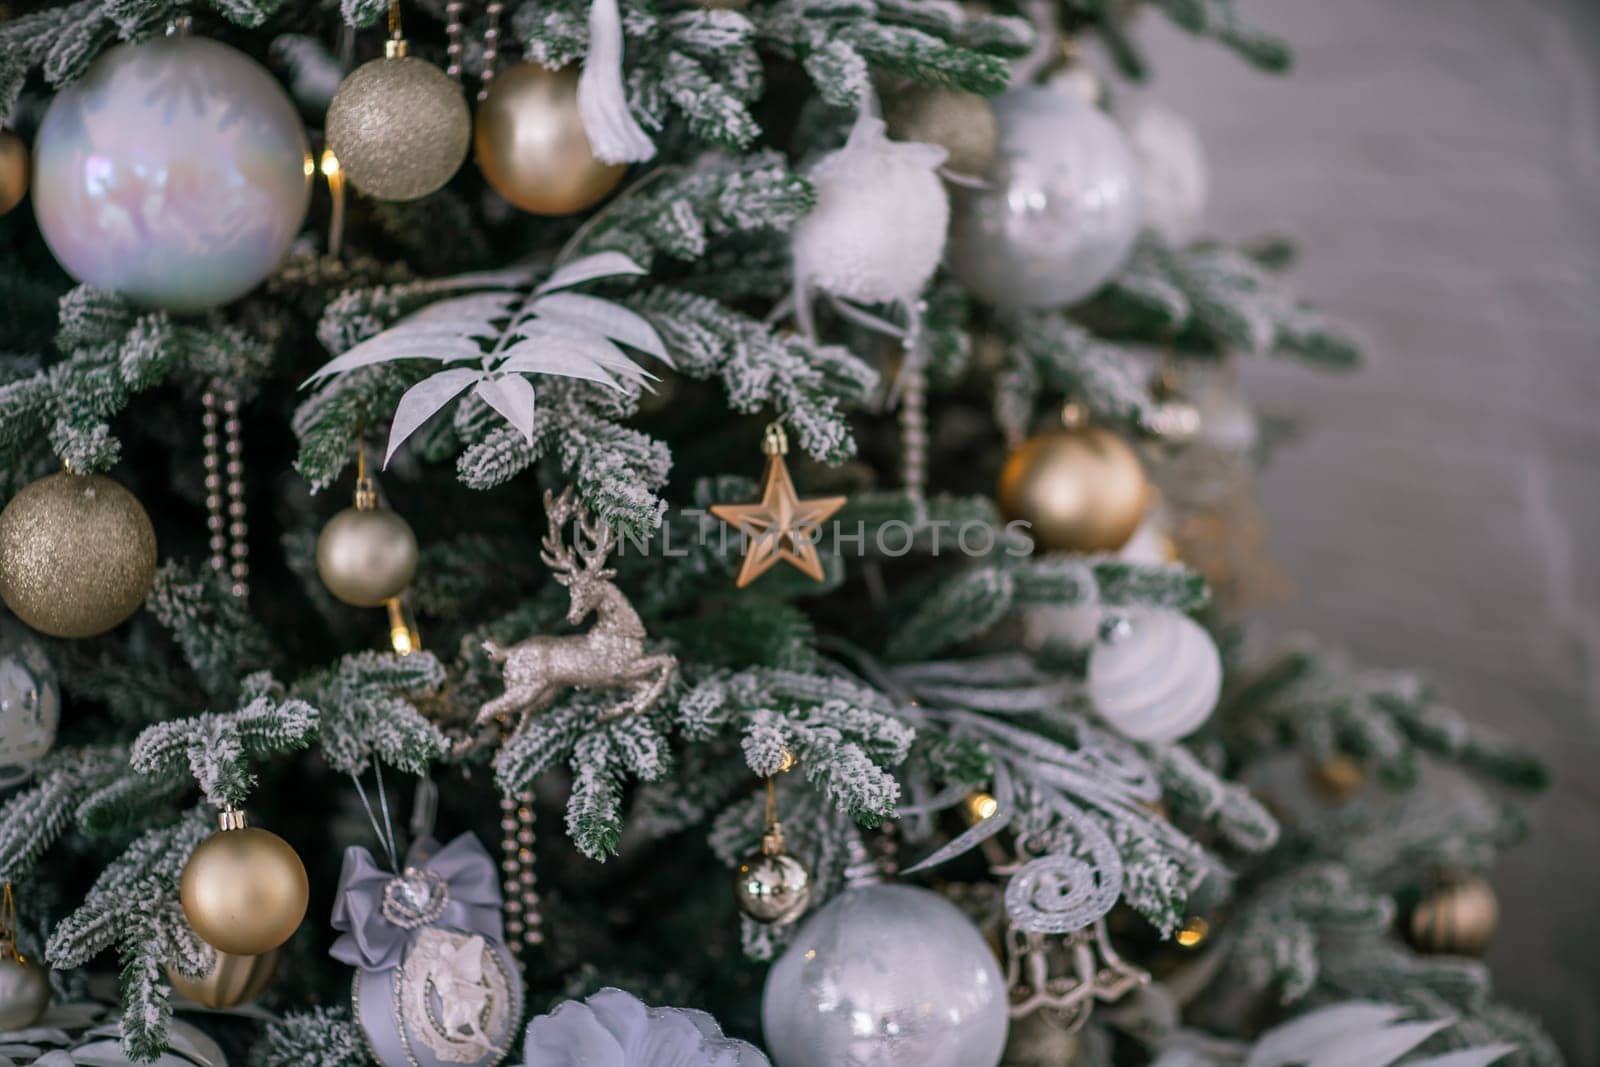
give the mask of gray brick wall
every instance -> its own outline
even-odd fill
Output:
[[[1156,94],[1185,109],[1200,127],[1213,161],[1212,229],[1237,238],[1277,229],[1302,242],[1299,288],[1359,328],[1371,348],[1371,365],[1347,378],[1264,364],[1247,373],[1247,388],[1265,409],[1300,419],[1305,436],[1281,455],[1260,486],[1274,551],[1298,586],[1297,599],[1269,616],[1284,628],[1309,629],[1380,665],[1422,665],[1461,710],[1520,739],[1550,761],[1557,784],[1536,806],[1534,839],[1508,855],[1494,876],[1506,912],[1491,958],[1503,997],[1544,1017],[1575,1065],[1600,1064],[1600,552],[1600,175],[1600,5],[1590,0],[1255,0],[1246,9],[1297,44],[1299,68],[1289,80],[1269,79],[1147,17],[1142,30],[1157,63]]]

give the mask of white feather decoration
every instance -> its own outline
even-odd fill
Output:
[[[621,253],[607,252],[569,262],[536,286],[529,274],[503,273],[463,279],[463,288],[481,284],[485,290],[443,300],[404,317],[388,329],[357,344],[316,371],[303,385],[318,384],[362,367],[408,359],[434,360],[447,366],[407,390],[396,407],[384,458],[385,467],[401,444],[424,423],[469,389],[533,443],[536,392],[527,376],[546,375],[581,379],[619,390],[623,379],[644,386],[653,378],[619,347],[625,345],[672,365],[660,336],[646,319],[627,308],[596,297],[563,291],[594,279],[645,272]]]

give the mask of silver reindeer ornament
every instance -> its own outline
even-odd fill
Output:
[[[597,716],[600,723],[651,709],[660,698],[677,670],[676,657],[665,653],[647,653],[644,648],[645,629],[636,611],[612,581],[616,571],[603,566],[615,544],[615,532],[602,520],[594,519],[568,486],[557,498],[548,489],[543,496],[550,527],[541,545],[541,558],[569,593],[568,623],[576,626],[593,612],[596,621],[586,633],[563,636],[533,636],[508,647],[487,640],[483,646],[494,662],[504,664],[505,693],[482,706],[475,723],[481,728],[497,720],[509,724],[516,715],[512,733],[522,732],[532,715],[550,705],[564,689],[629,689],[627,695]],[[564,528],[573,518],[573,548],[564,543]]]

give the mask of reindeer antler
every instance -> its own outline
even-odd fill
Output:
[[[604,520],[592,517],[584,503],[574,498],[573,488],[568,485],[557,498],[548,489],[543,496],[550,526],[541,544],[541,559],[556,572],[558,581],[563,581],[562,575],[573,575],[580,571],[571,549],[566,546],[563,534],[566,523],[576,515],[577,520],[574,537],[574,546],[583,563],[582,572],[602,579],[611,579],[616,572],[603,566],[615,544],[615,532]]]
[[[572,487],[567,486],[557,498],[548,488],[544,494],[544,505],[548,519],[548,529],[541,543],[541,560],[556,573],[559,582],[561,574],[570,574],[576,570],[576,565],[563,537],[564,528],[575,508]]]

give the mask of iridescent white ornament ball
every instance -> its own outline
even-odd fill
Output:
[[[1129,613],[1093,647],[1088,661],[1087,688],[1094,709],[1109,725],[1135,741],[1162,743],[1176,741],[1198,729],[1211,715],[1220,693],[1222,669],[1218,650],[1208,631],[1180,612],[1167,609]]]
[[[983,188],[955,190],[946,265],[958,280],[986,301],[1005,309],[1045,308],[1071,304],[1094,293],[1122,267],[1133,248],[1141,223],[1138,168],[1124,134],[1108,116],[1076,95],[1058,89],[1025,87],[1012,90],[992,103],[999,126],[999,152]]]
[[[43,237],[62,266],[80,282],[122,293],[142,305],[178,312],[194,312],[224,304],[253,289],[276,267],[303,222],[310,194],[311,157],[303,125],[287,94],[263,67],[236,49],[202,37],[174,36],[112,47],[77,81],[55,96],[40,127],[34,151],[33,205]]]
[[[59,722],[60,698],[55,672],[43,648],[26,628],[7,617],[0,620],[0,788],[10,787],[27,779],[38,761],[50,751],[55,739]]]
[[[780,959],[770,969],[763,995],[763,1031],[775,1067],[996,1067],[1004,1049],[1008,1025],[1008,990],[994,955],[974,924],[955,906],[931,891],[904,885],[871,885],[845,890],[804,922]]]

